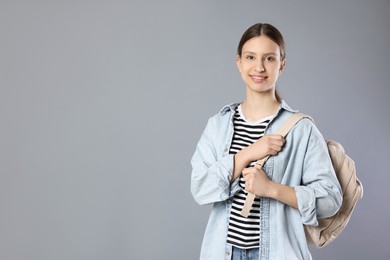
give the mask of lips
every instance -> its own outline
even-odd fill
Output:
[[[258,76],[250,75],[250,78],[256,83],[261,83],[265,81],[267,77],[263,76]]]

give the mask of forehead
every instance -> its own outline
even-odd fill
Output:
[[[252,38],[246,42],[243,46],[242,53],[248,52],[259,53],[274,53],[276,54],[280,52],[280,49],[278,45],[268,37],[263,35],[256,37]]]

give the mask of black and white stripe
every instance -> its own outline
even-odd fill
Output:
[[[259,208],[260,204],[260,199],[256,197],[247,219],[240,214],[247,195],[245,188],[245,183],[242,174],[239,178],[239,184],[242,189],[234,196],[232,204],[229,222],[227,242],[234,246],[245,249],[254,248],[259,246],[259,238],[260,228],[259,218],[260,212]],[[263,136],[266,128],[271,120],[272,117],[265,118],[257,122],[250,122],[246,120],[244,115],[242,114],[241,105],[236,108],[233,120],[234,130],[233,138],[229,153],[234,154],[253,143]],[[253,167],[255,162],[252,162],[248,167]]]

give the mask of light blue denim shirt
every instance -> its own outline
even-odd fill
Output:
[[[304,119],[295,125],[286,138],[285,144],[281,152],[276,156],[271,156],[264,166],[265,172],[272,181],[293,187],[296,192],[298,203],[298,210],[276,200],[263,197],[260,203],[260,222],[259,259],[276,260],[312,259],[308,248],[303,225],[318,225],[317,219],[329,217],[335,214],[338,210],[342,201],[341,189],[333,169],[325,141],[320,132],[310,120]],[[228,153],[233,136],[233,123],[232,119],[237,103],[225,106],[218,114],[210,118],[198,144],[192,159],[191,191],[195,201],[201,205],[213,204],[212,209],[203,239],[200,260],[231,260],[232,246],[226,243],[228,225],[231,205],[233,197],[239,190],[238,179],[230,185],[234,164],[234,155]],[[295,112],[283,100],[276,116],[271,122],[266,130],[265,134],[275,132]]]

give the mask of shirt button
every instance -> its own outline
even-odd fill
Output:
[[[226,148],[225,147],[224,152],[227,152],[228,150],[228,148]]]
[[[226,251],[226,255],[229,256],[230,254],[230,252],[228,251]]]

